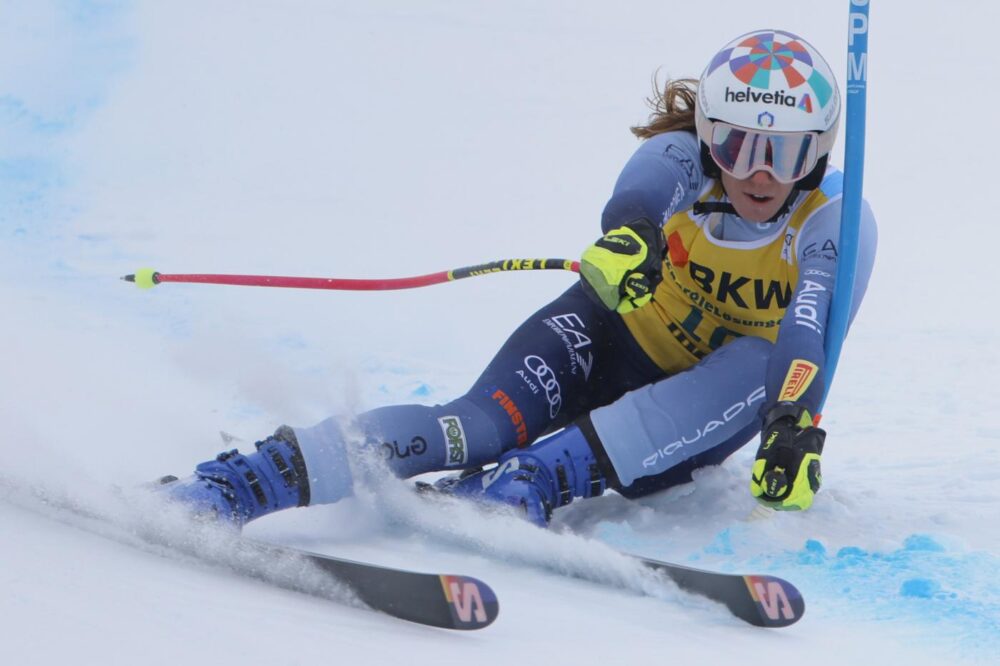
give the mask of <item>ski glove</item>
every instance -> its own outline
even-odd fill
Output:
[[[667,247],[661,228],[645,218],[639,218],[609,232],[583,252],[580,265],[581,278],[584,290],[593,299],[607,308],[623,314],[645,305],[652,299],[653,291],[662,279],[662,264]]]
[[[823,429],[813,426],[810,414],[804,407],[790,402],[780,402],[766,416],[761,441],[752,470],[751,492],[756,499],[764,505],[777,510],[804,510],[809,508],[821,484],[820,456],[823,449],[826,433]]]

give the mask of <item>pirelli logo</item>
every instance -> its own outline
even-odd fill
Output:
[[[446,456],[445,465],[449,467],[466,465],[468,458],[468,449],[466,437],[461,421],[458,416],[446,416],[437,419],[446,439]]]
[[[814,379],[818,371],[818,366],[806,360],[796,359],[791,365],[784,381],[778,398],[779,402],[788,401],[793,402],[799,400],[809,387]]]

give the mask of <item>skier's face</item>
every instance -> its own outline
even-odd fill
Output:
[[[721,174],[722,183],[729,198],[740,217],[751,222],[765,222],[774,216],[791,193],[795,183],[780,183],[767,171],[757,171],[747,178],[740,181],[723,170]]]

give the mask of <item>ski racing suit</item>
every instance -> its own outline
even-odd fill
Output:
[[[691,480],[691,470],[720,462],[760,432],[762,414],[779,399],[801,402],[815,415],[824,391],[824,339],[836,272],[843,173],[829,167],[819,188],[795,193],[786,211],[774,222],[751,223],[730,212],[695,213],[695,204],[727,201],[720,182],[705,176],[700,166],[698,138],[688,132],[668,132],[646,140],[624,167],[601,217],[604,233],[640,217],[662,223],[668,249],[663,266],[663,278],[649,304],[622,316],[595,302],[576,284],[518,326],[467,393],[444,405],[395,405],[364,412],[346,429],[332,419],[294,431],[308,471],[312,504],[333,502],[351,493],[352,475],[347,448],[356,447],[380,454],[394,474],[404,478],[431,471],[461,470],[494,462],[507,450],[529,446],[541,436],[576,421],[588,433],[606,485],[631,498]],[[877,233],[872,211],[864,202],[860,224],[859,254],[850,319],[862,301],[873,266]]]

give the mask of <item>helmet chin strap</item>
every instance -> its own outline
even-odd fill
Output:
[[[698,201],[693,204],[693,212],[697,215],[703,215],[717,212],[725,214],[733,214],[740,217],[740,215],[730,201],[714,201],[706,202]],[[763,223],[772,223],[776,222],[788,212],[798,193],[798,190],[793,189],[774,215]],[[725,193],[725,186],[720,183]],[[727,198],[730,196],[726,193]]]

